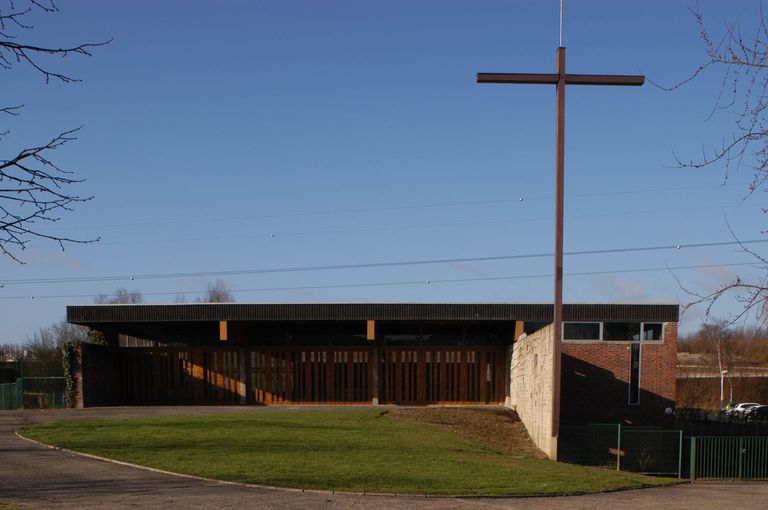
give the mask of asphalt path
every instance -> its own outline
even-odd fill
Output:
[[[768,483],[697,483],[668,487],[579,496],[519,498],[429,498],[338,494],[267,489],[178,477],[92,459],[38,445],[18,438],[14,432],[22,426],[63,420],[112,417],[116,418],[217,413],[268,412],[287,408],[253,407],[196,407],[95,408],[82,410],[0,411],[0,502],[23,508],[57,509],[62,508],[183,508],[336,509],[524,509],[528,510],[609,508],[613,510],[649,509],[700,510],[704,508],[730,508],[737,505],[741,510],[768,509]],[[318,407],[302,407],[293,409],[299,411]]]

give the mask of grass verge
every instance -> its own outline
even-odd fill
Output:
[[[128,462],[176,472],[230,481],[296,488],[364,492],[390,492],[408,494],[497,496],[594,492],[670,484],[677,480],[651,477],[559,463],[512,453],[450,432],[421,424],[394,420],[377,410],[336,410],[332,411],[282,411],[236,415],[217,415],[186,417],[159,417],[124,420],[92,420],[65,422],[22,429],[22,435],[48,444]]]

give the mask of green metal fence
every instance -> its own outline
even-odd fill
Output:
[[[65,407],[64,391],[65,381],[63,377],[26,377],[17,379],[14,383],[0,384],[0,410],[51,408],[61,408]]]
[[[768,437],[726,437],[704,436],[702,437],[690,437],[690,478],[707,478],[753,480],[768,479]]]
[[[22,384],[21,379],[17,379],[17,381],[12,383],[6,383],[0,384],[0,410],[10,410],[22,408],[23,397]]]
[[[681,430],[663,430],[658,427],[627,427],[620,424],[591,424],[582,426],[561,426],[558,447],[558,456],[560,460],[571,463],[604,467],[611,469],[649,474],[679,477],[683,476],[683,435]]]
[[[655,428],[625,428],[621,435],[620,454],[622,470],[647,474],[682,477],[682,473],[683,445],[683,432],[678,430],[663,430]]]

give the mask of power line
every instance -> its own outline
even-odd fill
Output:
[[[425,280],[413,280],[386,282],[366,282],[360,283],[273,287],[268,287],[244,289],[231,289],[231,293],[307,290],[395,286],[425,285],[455,283],[545,278],[552,278],[552,273],[541,273],[543,274],[514,275],[462,278]],[[613,270],[588,271],[568,273],[563,274],[568,277],[635,273],[682,270],[745,266],[754,266],[753,261],[743,263],[733,263],[637,268]],[[61,295],[19,296],[0,296],[0,299],[12,300],[80,298],[94,298],[100,294],[63,294]],[[204,293],[204,291],[160,291],[141,293],[146,296],[179,295],[191,295]]]
[[[141,239],[130,241],[99,242],[96,246],[107,246],[141,244],[169,244],[189,242],[200,242],[251,239],[266,239],[315,235],[411,230],[452,227],[466,227],[482,225],[493,225],[540,222],[553,220],[551,216],[532,218],[522,218],[503,220],[485,220],[458,222],[449,222],[415,225],[395,225],[374,227],[297,231],[290,232],[274,231],[252,234],[242,234],[227,236],[208,236],[168,239]],[[737,204],[735,205],[717,205],[702,207],[676,208],[626,211],[627,212],[594,213],[575,215],[567,215],[565,219],[579,219],[601,217],[608,217],[656,214],[662,214],[672,212],[707,211],[718,209],[740,208],[747,207],[760,208],[760,205],[746,204]]]
[[[165,224],[193,224],[230,222],[235,221],[289,217],[303,217],[354,214],[391,211],[468,206],[510,203],[517,203],[527,201],[548,200],[552,199],[552,194],[540,195],[527,195],[523,194],[515,198],[479,200],[475,201],[464,201],[423,204],[416,204],[392,206],[327,210],[289,212],[242,216],[211,218],[164,220],[150,220],[138,222],[94,225],[88,225],[64,228],[92,229],[119,228],[133,226],[155,226]],[[699,189],[719,189],[724,185],[698,185],[696,186],[664,187],[624,190],[614,190],[598,192],[580,193],[573,193],[568,195],[569,198],[575,198],[618,195],[690,190]]]
[[[80,283],[165,279],[220,276],[236,276],[254,274],[265,274],[338,270],[442,264],[465,262],[485,262],[507,260],[530,259],[552,257],[554,253],[533,253],[525,254],[416,260],[404,261],[393,261],[351,264],[321,265],[249,269],[190,272],[95,276],[5,280],[0,283],[1,286],[35,284]],[[565,252],[564,255],[570,256],[593,255],[670,250],[754,244],[767,243],[768,239],[695,243],[586,250]]]

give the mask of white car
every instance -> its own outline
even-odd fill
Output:
[[[748,410],[752,408],[761,405],[757,403],[740,403],[734,407],[731,412],[732,415],[744,415]]]

